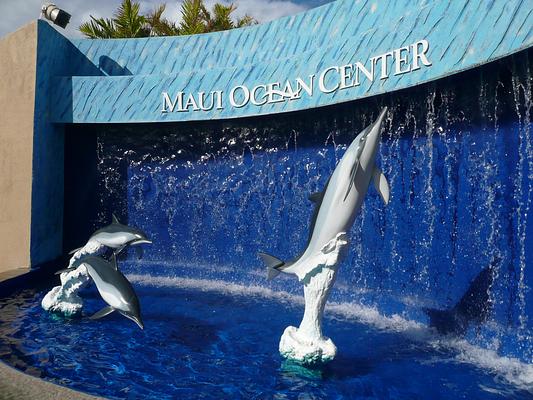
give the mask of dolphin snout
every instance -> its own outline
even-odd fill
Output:
[[[374,123],[373,122],[372,128],[369,133],[367,138],[366,139],[369,145],[375,146],[375,144],[379,141],[381,134],[381,130],[382,123],[386,115],[387,111],[387,107],[384,107],[381,111],[378,117]]]
[[[143,231],[138,230],[135,235],[136,239],[130,244],[151,244],[152,242]]]
[[[139,318],[134,318],[134,320],[138,326],[139,326],[141,330],[144,330],[144,325],[143,321],[142,321],[139,316]]]
[[[385,105],[380,113],[380,114],[377,119],[375,123],[375,125],[381,125],[382,122],[385,117],[388,109]]]

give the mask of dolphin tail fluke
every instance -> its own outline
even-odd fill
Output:
[[[430,326],[434,328],[441,334],[458,334],[462,332],[463,328],[459,322],[455,313],[453,309],[443,310],[431,308],[424,308],[423,310],[428,316],[430,320]]]
[[[454,309],[470,321],[480,324],[485,321],[491,312],[493,304],[491,299],[490,292],[493,283],[496,265],[500,262],[498,258],[495,258],[492,263],[481,271],[470,284],[466,292],[455,306]]]
[[[269,254],[260,252],[258,254],[261,258],[267,268],[267,276],[268,280],[272,280],[282,272],[278,269],[284,265],[285,265],[285,262]]]
[[[486,321],[490,314],[493,306],[490,294],[490,290],[492,286],[496,267],[501,261],[498,257],[495,257],[489,266],[483,269],[470,284],[467,290],[456,304],[449,309],[443,310],[427,308],[422,310],[429,316],[430,322],[430,326],[436,328],[439,333],[461,335],[465,333],[469,326],[478,326]]]
[[[112,307],[110,306],[106,306],[108,307],[105,307],[96,313],[89,317],[89,319],[94,320],[102,318],[110,314],[116,310]]]

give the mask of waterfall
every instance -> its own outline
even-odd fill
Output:
[[[349,257],[341,264],[331,298],[337,302],[354,302],[375,307],[387,317],[396,314],[427,324],[423,307],[449,308],[459,300],[477,274],[496,257],[494,284],[489,288],[492,307],[489,320],[468,330],[465,337],[474,344],[529,362],[533,359],[532,295],[533,275],[533,233],[532,208],[533,156],[531,128],[532,82],[528,52],[434,83],[364,101],[297,113],[244,120],[190,124],[176,124],[100,126],[96,132],[99,192],[98,213],[93,226],[104,225],[112,211],[127,217],[129,225],[141,227],[155,243],[142,261],[129,259],[125,267],[131,274],[207,279],[267,287],[301,294],[297,280],[285,277],[269,284],[256,253],[263,250],[288,260],[304,249],[312,207],[308,195],[322,189],[340,156],[357,133],[376,116],[382,104],[390,109],[377,162],[388,177],[391,189],[391,202],[386,208],[371,188],[350,235]]]

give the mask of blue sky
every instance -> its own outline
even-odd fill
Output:
[[[233,0],[238,6],[236,17],[247,13],[255,17],[260,23],[269,21],[283,16],[295,14],[331,1],[332,0]],[[72,14],[71,22],[63,34],[69,37],[80,37],[77,27],[84,21],[89,19],[89,14],[99,18],[103,16],[110,17],[121,1],[119,0],[54,0],[57,5]],[[0,38],[39,17],[41,5],[47,0],[0,0]],[[141,5],[141,10],[146,13],[161,3],[167,3],[166,18],[176,20],[179,16],[180,1],[150,0],[137,0]],[[206,5],[211,6],[216,0],[205,0]],[[217,0],[221,3],[228,3],[233,2],[226,0]]]

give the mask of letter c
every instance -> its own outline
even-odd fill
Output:
[[[335,91],[338,90],[340,83],[336,83],[338,84],[334,87],[335,88],[329,89],[325,87],[325,82],[327,74],[331,71],[335,71],[339,74],[339,68],[338,66],[334,66],[328,68],[321,73],[319,80],[319,88],[321,92],[326,93],[330,93]]]
[[[253,105],[257,106],[261,106],[267,103],[266,95],[267,97],[266,90],[267,90],[266,85],[257,85],[252,89],[250,99]],[[265,94],[263,94],[263,102],[258,102],[256,98],[256,93],[258,89],[262,89],[261,88],[265,91]]]

